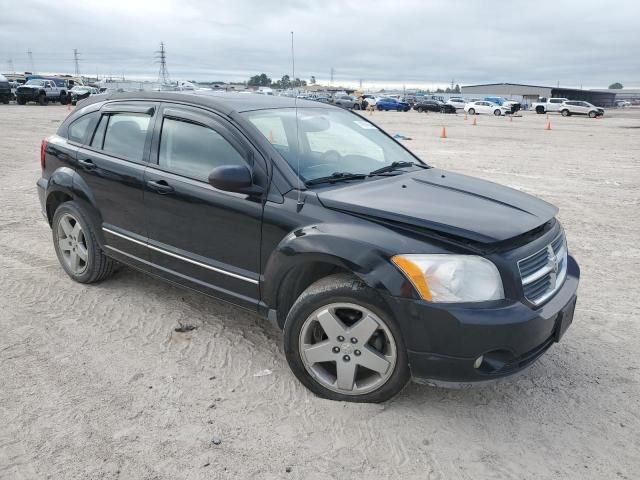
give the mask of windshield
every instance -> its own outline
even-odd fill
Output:
[[[296,108],[252,111],[243,113],[248,119],[282,155],[294,171],[298,172],[298,159],[300,167],[299,175],[304,181],[308,181],[332,175],[337,172],[366,175],[375,170],[396,162],[418,162],[416,158],[376,127],[355,114],[335,109],[311,108],[300,108],[297,112],[297,128],[296,124]],[[296,141],[296,131],[298,131],[298,141]]]
[[[44,80],[37,79],[27,80],[26,85],[44,86]]]

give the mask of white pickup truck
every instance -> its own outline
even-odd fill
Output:
[[[25,84],[18,87],[16,91],[16,100],[19,105],[23,105],[30,101],[37,102],[41,105],[45,105],[52,101],[58,101],[65,106],[71,99],[66,83],[61,79],[40,79],[30,79]]]
[[[563,102],[567,101],[567,98],[551,98],[547,99],[542,97],[539,102],[533,102],[531,106],[532,111],[533,109],[537,114],[542,114],[550,112],[560,112]]]

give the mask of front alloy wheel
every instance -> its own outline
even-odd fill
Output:
[[[317,281],[305,290],[290,309],[284,325],[284,344],[287,360],[292,371],[306,387],[320,397],[336,400],[356,402],[382,402],[391,398],[403,389],[410,377],[407,353],[400,330],[387,305],[377,292],[352,275],[342,273],[329,276]]]
[[[360,395],[373,391],[385,384],[393,371],[397,358],[397,349],[393,335],[381,319],[373,312],[359,305],[348,303],[334,303],[321,308],[308,317],[302,327],[299,338],[299,348],[303,362],[307,371],[316,381],[329,390],[347,395]]]

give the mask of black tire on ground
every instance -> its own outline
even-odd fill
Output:
[[[353,109],[356,110],[361,110],[360,105],[361,104],[357,103],[355,105],[354,103]]]
[[[23,98],[18,96],[16,99],[16,102],[20,105],[24,105],[26,104],[26,100]]]
[[[378,111],[382,111],[384,109],[380,106],[376,106],[376,107]]]
[[[46,105],[48,104],[48,100],[45,94],[40,94],[38,98],[38,103],[42,106]]]
[[[2,101],[3,104],[9,104],[10,102],[11,101],[7,98],[4,98]]]
[[[60,101],[61,105],[65,105],[69,103],[69,100],[67,95],[66,94],[62,94],[60,97]]]
[[[424,112],[424,108],[422,107],[417,107],[417,112],[422,113]]]
[[[566,109],[564,109],[561,111],[561,115],[564,117],[567,117],[571,115],[570,111]]]
[[[318,396],[332,400],[377,403],[389,400],[403,389],[411,378],[406,349],[400,329],[385,303],[375,290],[369,287],[356,277],[348,274],[336,274],[322,279],[314,283],[302,293],[288,313],[284,328],[284,348],[288,363],[295,376],[310,390]],[[305,367],[300,350],[299,342],[302,328],[307,318],[319,309],[333,303],[345,303],[356,304],[365,308],[377,315],[384,323],[391,333],[396,346],[397,356],[393,371],[386,381],[373,391],[359,395],[350,395],[333,391],[325,387],[310,374]]]
[[[595,118],[597,115],[598,114],[594,111],[590,111],[592,112],[589,112],[589,117],[591,118]]]
[[[67,274],[74,280],[80,283],[93,283],[101,281],[108,277],[116,270],[117,262],[105,255],[97,241],[94,229],[83,210],[77,203],[70,201],[61,204],[54,213],[52,224],[52,235],[55,251],[61,265]],[[63,259],[63,255],[58,240],[58,234],[59,224],[61,220],[65,215],[69,215],[79,223],[83,233],[87,251],[87,266],[84,272],[77,274],[72,271]]]
[[[475,109],[471,108],[468,110],[468,114],[471,115],[475,115]]]
[[[535,109],[536,113],[539,114],[544,114],[545,112],[545,108],[542,106],[537,106]]]
[[[501,112],[502,113],[500,109],[497,109],[493,111],[495,117],[496,116],[501,116]]]

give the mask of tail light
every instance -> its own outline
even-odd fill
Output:
[[[44,170],[46,165],[46,152],[48,144],[48,138],[44,138],[41,143],[40,160],[40,164],[42,169]]]

